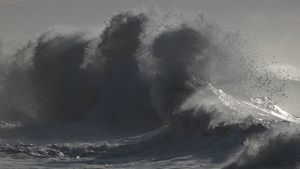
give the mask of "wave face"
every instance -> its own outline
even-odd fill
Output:
[[[0,151],[2,156],[11,155],[34,158],[56,158],[63,167],[63,161],[67,159],[74,164],[87,164],[92,161],[99,165],[114,165],[130,168],[129,162],[140,168],[150,165],[160,167],[164,165],[187,168],[230,168],[294,168],[299,165],[300,157],[299,118],[290,115],[275,104],[284,94],[285,81],[279,80],[276,75],[265,70],[267,64],[261,61],[254,49],[250,48],[239,33],[228,33],[223,31],[213,22],[208,21],[201,15],[193,15],[175,12],[163,13],[151,10],[120,12],[113,17],[99,36],[91,37],[85,32],[55,29],[48,30],[18,49],[12,54],[1,54],[0,105],[1,115],[0,133],[1,141]],[[67,142],[83,142],[97,139],[98,143],[64,143]],[[139,134],[134,137],[124,137],[134,134]],[[79,158],[86,158],[82,162]],[[113,140],[121,137],[125,138]]]

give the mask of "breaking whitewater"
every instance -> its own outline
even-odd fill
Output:
[[[245,39],[237,32],[224,32],[214,21],[209,21],[201,15],[173,11],[164,13],[152,10],[134,10],[122,12],[112,17],[102,32],[93,37],[90,32],[80,31],[64,28],[56,28],[47,30],[12,52],[6,53],[2,52],[0,60],[0,119],[0,168],[141,168],[254,169],[296,169],[300,164],[300,120],[277,106],[281,99],[285,97],[285,80],[268,70],[268,64],[261,59],[256,51],[248,45]]]

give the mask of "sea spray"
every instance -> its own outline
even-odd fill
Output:
[[[78,160],[86,158],[99,164],[121,164],[125,162],[141,163],[145,162],[154,165],[170,164],[183,165],[181,159],[192,162],[194,167],[205,166],[211,167],[216,166],[229,168],[278,167],[296,167],[299,160],[298,141],[299,130],[286,134],[292,128],[299,128],[299,119],[282,110],[275,104],[278,97],[282,96],[285,82],[277,79],[266,67],[265,63],[260,63],[259,57],[238,32],[225,32],[216,24],[199,15],[192,15],[182,12],[175,11],[164,13],[153,10],[134,10],[122,12],[113,16],[100,35],[92,37],[83,31],[49,29],[30,41],[10,55],[1,53],[0,116],[4,124],[0,132],[3,143],[0,147],[0,153],[37,158],[62,158]],[[119,137],[131,135],[139,132],[138,136],[114,140],[111,144],[105,142],[84,144],[74,144],[84,138],[94,140]],[[286,158],[278,159],[284,153]],[[38,144],[25,144],[32,141]],[[61,142],[74,142],[67,144],[61,144]]]

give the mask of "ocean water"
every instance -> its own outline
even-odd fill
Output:
[[[278,106],[286,96],[286,87],[291,81],[278,76],[268,68],[268,63],[260,59],[259,55],[238,32],[227,32],[222,30],[221,26],[198,15],[175,11],[162,13],[152,9],[123,11],[113,16],[100,34],[96,36],[84,31],[77,31],[67,28],[53,28],[41,33],[27,43],[10,53],[1,53],[0,76],[0,168],[44,169],[49,168],[60,168],[64,169],[83,168],[97,169],[102,168],[155,168],[252,169],[296,169],[300,167],[300,119],[282,109]]]

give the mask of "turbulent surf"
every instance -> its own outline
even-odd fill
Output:
[[[268,64],[262,61],[255,50],[249,46],[240,33],[223,31],[216,23],[205,18],[202,14],[198,15],[175,11],[165,13],[154,9],[145,9],[120,12],[112,17],[98,36],[92,36],[87,32],[64,28],[52,28],[40,34],[21,47],[10,53],[1,52],[0,101],[0,165],[9,168],[50,168],[102,168],[200,168],[209,169],[213,168],[234,169],[272,168],[287,169],[300,167],[300,119],[281,109],[277,104],[286,95],[285,91],[286,81],[267,69]]]

